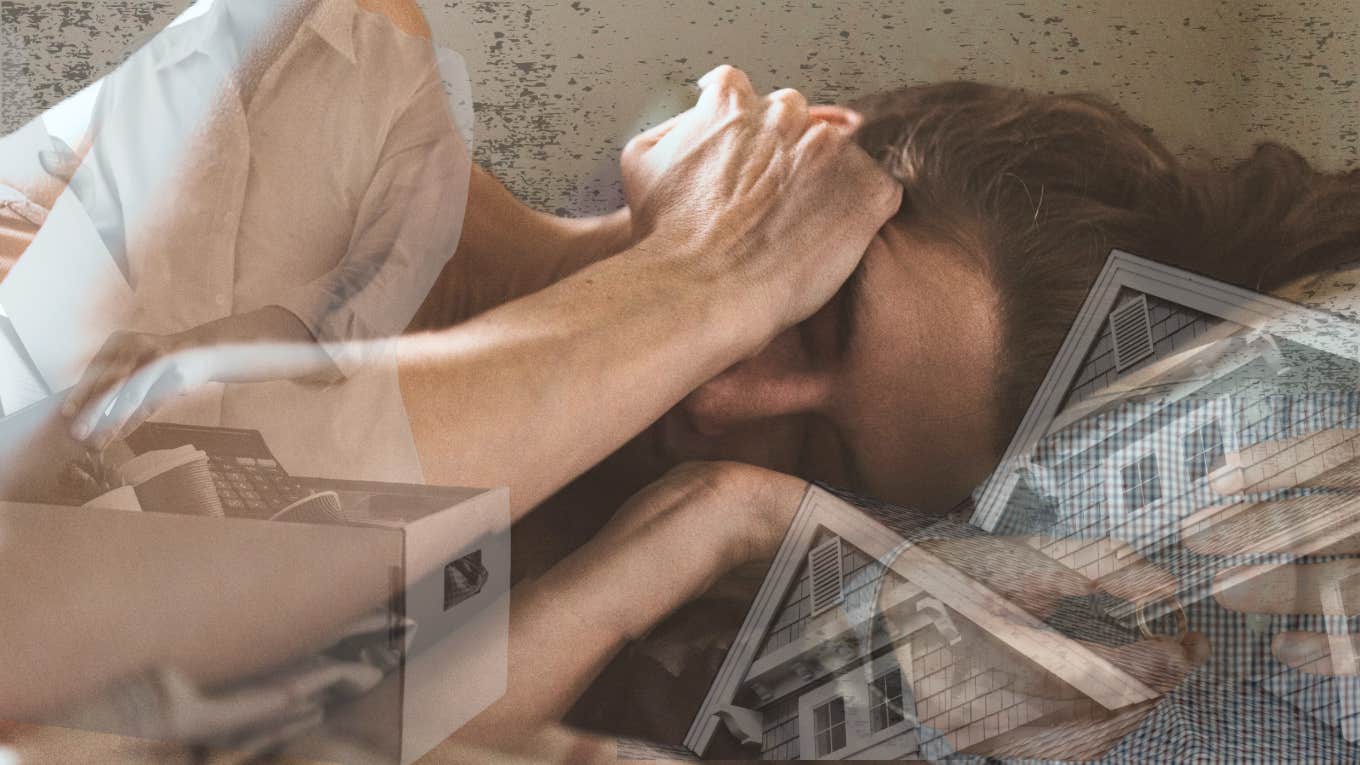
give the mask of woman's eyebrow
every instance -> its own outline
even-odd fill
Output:
[[[858,304],[862,296],[865,266],[862,259],[855,269],[842,286],[837,300],[836,343],[839,354],[843,356],[848,352],[854,328]]]

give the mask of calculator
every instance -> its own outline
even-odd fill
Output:
[[[142,425],[126,439],[128,446],[137,454],[160,449],[170,449],[185,445],[192,445],[208,454],[211,477],[227,517],[269,519],[288,506],[312,493],[299,479],[289,475],[269,449],[261,434],[254,430],[149,422]]]

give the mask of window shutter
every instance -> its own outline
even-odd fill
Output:
[[[1152,355],[1154,348],[1146,296],[1140,294],[1136,299],[1126,302],[1110,314],[1109,321],[1116,370],[1121,371]]]
[[[841,541],[837,536],[811,549],[808,555],[809,585],[811,605],[811,614],[815,616],[843,601]]]

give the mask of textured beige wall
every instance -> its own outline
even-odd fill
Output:
[[[946,0],[937,2],[738,0],[693,1],[566,0],[555,2],[427,2],[440,41],[464,53],[472,72],[482,155],[518,191],[547,206],[584,211],[615,202],[613,159],[629,134],[688,103],[684,82],[723,61],[748,69],[759,88],[798,87],[818,101],[837,101],[903,84],[962,77],[1041,90],[1088,90],[1110,97],[1155,129],[1175,150],[1217,158],[1241,157],[1259,139],[1283,139],[1326,167],[1350,166],[1358,157],[1354,128],[1360,7],[1349,0],[1278,3],[1158,0],[1084,0],[1069,2]]]
[[[1352,0],[1251,1],[1189,0],[1003,0],[500,0],[422,0],[439,42],[463,53],[473,76],[480,158],[522,196],[550,210],[590,213],[619,204],[616,158],[628,136],[689,103],[688,81],[722,61],[740,65],[762,89],[796,86],[818,101],[841,101],[890,86],[952,78],[970,78],[1043,90],[1089,90],[1110,97],[1150,125],[1176,150],[1216,158],[1241,157],[1254,142],[1268,138],[1284,140],[1327,168],[1349,167],[1359,159],[1354,105],[1360,75],[1360,6]],[[0,95],[6,126],[104,72],[154,26],[164,24],[186,0],[0,0]]]

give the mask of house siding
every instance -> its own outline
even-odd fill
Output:
[[[764,726],[761,760],[800,760],[799,723],[799,694],[794,694],[763,708]]]
[[[791,584],[768,634],[756,655],[757,660],[784,646],[791,644],[803,636],[812,617],[807,564],[805,559],[799,566],[797,575]],[[860,613],[865,607],[872,607],[871,598],[878,576],[873,569],[867,568],[875,562],[867,555],[850,544],[842,542],[841,559],[845,600],[841,607],[853,613]],[[830,534],[821,534],[813,547],[830,539]]]
[[[1111,336],[1108,321],[1102,322],[1101,330],[1071,385],[1064,407],[1079,403],[1116,380],[1121,375],[1138,369],[1189,347],[1194,339],[1222,320],[1150,295],[1146,295],[1154,349],[1153,355],[1122,371],[1116,370]],[[1123,289],[1115,302],[1116,308],[1141,293]]]

